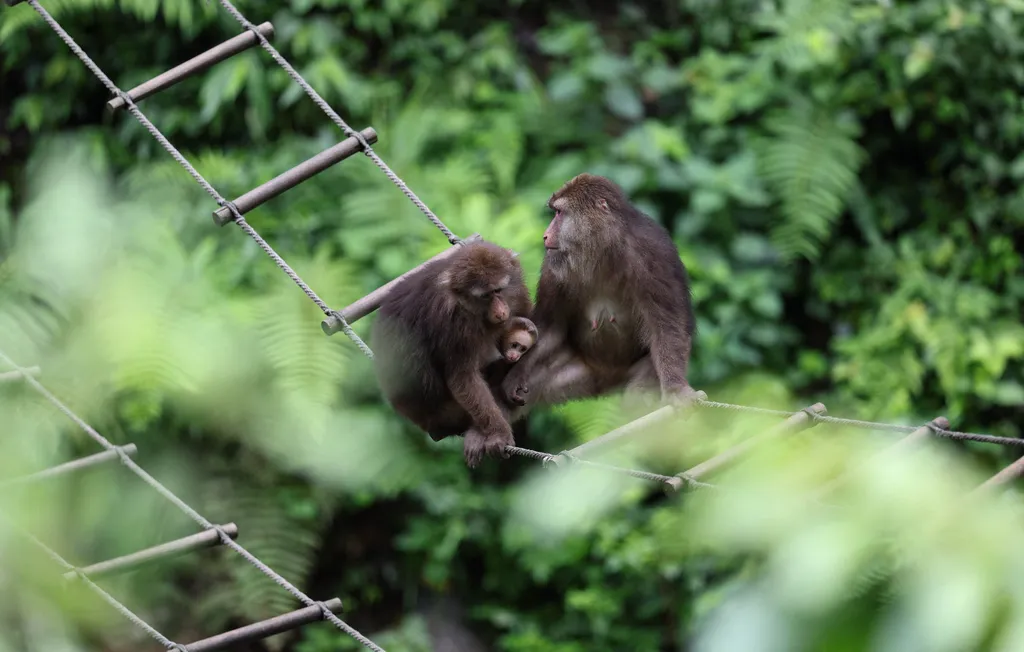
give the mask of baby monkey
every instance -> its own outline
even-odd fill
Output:
[[[530,319],[521,316],[510,319],[508,325],[498,339],[498,351],[500,358],[510,364],[517,362],[522,356],[534,346],[538,338],[538,332],[536,326]]]

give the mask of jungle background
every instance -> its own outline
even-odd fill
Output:
[[[1024,650],[1021,516],[1013,500],[964,501],[967,491],[1020,452],[948,441],[879,464],[853,464],[898,435],[818,427],[721,478],[740,492],[667,498],[646,482],[572,470],[556,474],[522,458],[465,469],[459,441],[432,444],[383,405],[368,362],[342,334],[324,338],[318,310],[236,226],[213,226],[214,203],[130,115],[105,113],[106,91],[28,5],[0,10],[0,348],[22,365],[41,365],[43,382],[114,443],[136,443],[139,463],[213,521],[238,523],[241,543],[316,599],[343,598],[348,621],[390,652],[438,650],[528,652],[655,650]],[[690,381],[713,399],[789,410],[824,401],[831,414],[918,425],[945,414],[956,429],[1019,437],[1024,401],[1021,238],[1024,227],[1024,1],[714,0],[549,3],[437,0],[288,0],[237,4],[252,22],[273,21],[275,45],[356,130],[372,125],[381,136],[375,149],[450,228],[463,237],[475,232],[520,252],[530,288],[537,283],[549,193],[581,170],[608,175],[672,233],[691,276],[698,324]],[[447,247],[446,240],[370,161],[358,154],[253,211],[246,218],[332,307],[339,308]],[[344,137],[263,50],[255,47],[139,105],[225,197],[238,196]],[[195,524],[115,464],[27,491],[3,493],[1,507],[74,563],[82,565],[195,532]],[[127,89],[240,32],[237,23],[214,2],[191,0],[43,0],[45,5],[121,88]],[[164,634],[183,643],[297,607],[294,600],[230,551],[211,548],[101,583]],[[56,581],[60,570],[0,529],[0,650],[132,650],[159,648],[93,597]],[[0,476],[29,472],[97,450],[68,420],[21,383],[0,385]],[[620,464],[675,473],[775,422],[770,418],[702,411],[612,455]],[[539,411],[516,433],[523,446],[557,453],[628,421],[615,396]],[[360,646],[320,623],[240,649],[335,652]],[[852,467],[842,510],[805,502],[811,487]],[[355,328],[367,338],[371,317]]]

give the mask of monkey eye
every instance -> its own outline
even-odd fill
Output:
[[[555,211],[555,218],[557,218],[561,217],[562,213],[563,212],[559,209]]]
[[[503,288],[496,288],[492,290],[492,293],[496,295],[501,293],[502,289]]]

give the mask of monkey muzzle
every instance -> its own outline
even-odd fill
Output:
[[[488,319],[492,324],[497,325],[504,323],[510,317],[510,311],[507,305],[503,301],[496,299],[492,302],[488,312]]]

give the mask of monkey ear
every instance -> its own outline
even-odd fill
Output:
[[[597,202],[599,208],[607,213],[609,210],[607,200],[604,198],[599,198]]]
[[[505,248],[512,257],[513,259],[518,258],[519,254],[515,251],[509,248]]]

